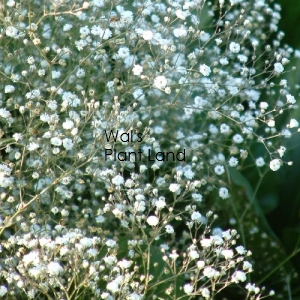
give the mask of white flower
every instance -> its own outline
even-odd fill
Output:
[[[17,36],[18,32],[18,29],[12,26],[8,26],[6,29],[6,35],[10,37],[14,37],[13,38]]]
[[[112,183],[118,186],[122,185],[125,182],[123,177],[120,175],[115,176],[112,180]]]
[[[144,40],[148,41],[152,40],[153,36],[153,32],[149,30],[144,30],[142,36]]]
[[[68,24],[68,23],[63,26],[63,31],[68,32],[66,31],[70,31],[73,27],[73,25],[72,24]]]
[[[62,72],[58,71],[53,70],[51,74],[52,74],[52,79],[56,79],[61,77],[61,73]]]
[[[240,45],[238,43],[232,42],[231,41],[229,48],[232,53],[238,53],[240,50]]]
[[[109,282],[106,287],[107,289],[108,290],[114,294],[115,293],[119,291],[119,284],[115,281],[117,280],[112,280],[114,281]]]
[[[196,223],[201,223],[202,217],[202,216],[198,211],[194,211],[191,216],[191,220],[194,221],[198,222]]]
[[[252,264],[247,261],[244,261],[243,264],[243,270],[250,270],[251,272],[252,268]]]
[[[238,159],[234,157],[230,157],[229,161],[228,162],[230,167],[236,167],[238,164]]]
[[[93,244],[93,240],[91,238],[86,237],[82,238],[79,242],[84,248],[88,248],[92,246]]]
[[[159,222],[159,221],[158,217],[157,217],[153,215],[151,217],[150,215],[147,219],[147,223],[151,226],[156,226]]]
[[[37,143],[31,142],[28,146],[27,144],[27,148],[29,151],[33,151],[39,148],[39,145]]]
[[[3,285],[1,286],[0,287],[0,297],[2,297],[7,293],[8,289]]]
[[[11,85],[6,85],[5,88],[5,93],[13,93],[15,91],[15,87]]]
[[[194,288],[193,287],[191,284],[185,284],[183,288],[185,293],[188,295],[190,295],[193,291]]]
[[[85,76],[85,70],[83,68],[79,68],[76,73],[76,77],[80,78],[84,78]]]
[[[263,158],[261,157],[260,157],[256,159],[255,163],[257,167],[261,167],[265,165],[265,162]]]
[[[200,73],[204,76],[209,76],[211,72],[211,71],[210,67],[204,64],[201,64],[200,67]]]
[[[219,196],[223,199],[225,199],[229,197],[229,193],[227,189],[228,188],[222,187],[219,189]]]
[[[107,247],[111,248],[115,248],[117,245],[116,241],[112,239],[108,239],[105,244],[106,244]]]
[[[197,267],[199,270],[203,269],[205,265],[205,261],[201,260],[202,261],[197,261]]]
[[[169,190],[174,193],[175,193],[179,191],[180,187],[180,185],[178,184],[172,183],[171,185],[170,183]]]
[[[132,261],[129,261],[125,259],[123,259],[116,264],[122,269],[126,269],[130,268],[131,264],[132,266]]]
[[[211,267],[206,267],[205,269],[204,267],[203,274],[204,276],[208,278],[211,278],[215,276],[216,272],[216,270]]]
[[[279,153],[280,157],[283,157],[286,150],[287,149],[283,146],[279,146],[281,147],[276,151]]]
[[[220,165],[216,165],[214,169],[214,171],[217,175],[221,175],[224,174],[225,170],[224,166]]]
[[[271,119],[267,121],[267,125],[270,127],[274,127],[275,125],[275,120],[273,119]]]
[[[188,31],[187,30],[185,27],[186,26],[182,26],[178,28],[175,28],[173,31],[173,35],[176,37],[183,37],[187,36]]]
[[[195,250],[191,250],[188,254],[189,257],[193,260],[200,258],[199,257],[199,253]]]
[[[156,208],[160,210],[161,209],[165,207],[166,205],[165,199],[164,197],[160,197],[157,201],[154,202],[154,204],[156,207]]]
[[[235,283],[243,282],[246,281],[246,274],[242,271],[235,271],[235,272],[232,276],[231,281]]]
[[[225,249],[221,251],[222,256],[223,255],[226,260],[227,260],[232,258],[234,254],[232,250],[230,249]]]
[[[295,104],[296,102],[295,98],[293,98],[295,97],[290,94],[288,94],[286,95],[287,103]]]
[[[132,70],[133,74],[137,76],[141,75],[141,74],[143,71],[143,67],[140,65],[134,65],[133,69]]]
[[[62,144],[62,140],[58,137],[55,137],[51,138],[51,144],[55,146],[61,146]]]
[[[63,268],[62,267],[58,262],[53,261],[49,263],[47,267],[48,268],[48,272],[50,275],[57,276],[61,273],[63,272]]]
[[[203,248],[207,248],[211,246],[212,245],[212,241],[214,240],[211,239],[205,238],[201,240],[200,243]]]
[[[11,115],[9,111],[5,108],[0,108],[0,117],[5,118],[5,119],[10,117]]]
[[[69,138],[64,138],[62,142],[65,149],[68,150],[72,150],[74,145],[73,141]]]
[[[13,139],[14,138],[17,143],[18,141],[23,139],[23,137],[21,133],[14,133],[13,135]]]
[[[235,134],[233,137],[233,141],[238,144],[242,143],[244,139],[243,138],[240,134]]]
[[[174,233],[174,228],[170,225],[166,225],[165,229],[167,233],[172,234]]]
[[[123,59],[124,59],[130,56],[130,52],[128,47],[120,47],[118,51],[118,56]]]
[[[210,298],[210,292],[208,288],[205,288],[201,289],[201,295],[205,298],[207,299]]]
[[[74,122],[72,120],[68,119],[67,119],[66,120],[62,125],[64,129],[69,130],[73,128],[74,126]]]
[[[278,73],[279,74],[283,72],[284,70],[284,68],[282,64],[278,62],[274,64],[274,69],[275,73]]]
[[[247,252],[245,248],[242,246],[238,246],[235,248],[238,254],[243,255]]]
[[[293,119],[291,119],[289,124],[288,127],[290,128],[294,128],[299,126],[299,122],[298,124],[297,120]]]
[[[279,169],[281,165],[281,160],[279,159],[274,159],[270,162],[270,166],[269,164],[271,170],[274,171],[280,170]]]
[[[176,10],[175,15],[176,13],[176,15],[179,19],[183,20],[187,19],[185,18],[190,15],[190,12],[187,10],[184,11],[180,10]]]
[[[163,89],[165,88],[167,84],[167,80],[165,76],[158,76],[154,79],[154,83],[153,83],[155,87],[157,87],[159,89]]]

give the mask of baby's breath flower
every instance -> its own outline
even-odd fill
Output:
[[[157,226],[159,222],[159,219],[155,216],[149,216],[147,219],[147,223],[151,226]]]

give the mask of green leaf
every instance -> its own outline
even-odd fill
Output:
[[[263,210],[256,198],[255,195],[254,191],[251,185],[247,179],[238,171],[234,168],[229,167],[228,169],[231,180],[234,184],[243,188],[244,188],[247,198],[253,207],[254,211],[258,218],[263,228],[270,236],[276,240],[278,239],[277,237],[271,228],[266,218]]]

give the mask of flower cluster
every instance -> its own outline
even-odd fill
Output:
[[[295,52],[291,47],[281,45],[283,33],[277,31],[281,7],[261,1],[218,0],[215,4],[203,1],[109,1],[105,0],[79,1],[9,1],[0,8],[0,43],[2,48],[0,70],[0,138],[1,142],[0,185],[0,226],[1,244],[0,295],[28,299],[64,298],[137,299],[157,297],[175,299],[198,296],[211,299],[226,287],[246,281],[246,274],[252,271],[251,263],[245,259],[250,255],[242,246],[236,246],[237,231],[212,227],[209,198],[214,198],[214,209],[220,210],[232,195],[230,169],[240,170],[254,164],[261,173],[269,168],[276,172],[284,163],[284,140],[296,132],[299,125],[297,119],[289,119],[285,127],[279,128],[277,117],[296,107],[296,101],[283,75],[294,68],[288,65]],[[261,290],[249,282],[243,292],[253,299],[261,298]],[[249,146],[257,143],[263,146],[264,154],[255,155]],[[268,45],[268,31],[277,36]]]

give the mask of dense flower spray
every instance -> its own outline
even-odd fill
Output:
[[[288,46],[281,46],[282,32],[278,31],[280,7],[263,0],[247,1],[232,0],[228,1],[120,1],[93,0],[89,1],[9,1],[0,5],[0,79],[0,119],[1,161],[0,167],[1,277],[0,295],[18,299],[147,299],[185,299],[200,296],[204,299],[211,299],[226,287],[245,282],[247,273],[252,272],[252,264],[247,260],[252,254],[241,245],[236,245],[239,235],[235,229],[212,228],[217,216],[207,208],[209,196],[216,199],[215,207],[221,207],[231,196],[230,169],[241,170],[250,162],[260,168],[276,171],[285,164],[283,141],[297,131],[299,122],[292,118],[284,128],[278,128],[276,121],[278,116],[296,107],[296,100],[282,76],[294,68],[288,62],[296,52]],[[261,299],[262,291],[252,283],[246,283],[244,298]],[[262,144],[265,153],[257,156],[251,153],[251,144]]]

